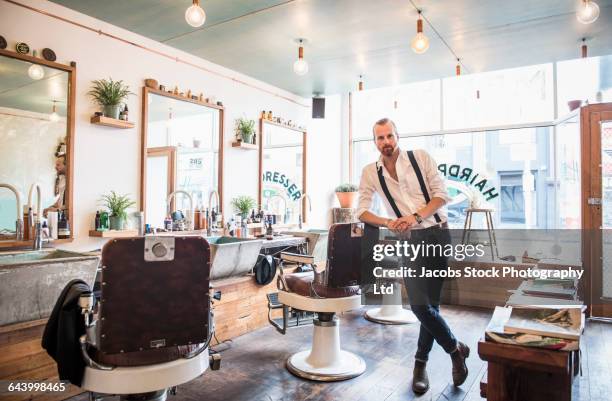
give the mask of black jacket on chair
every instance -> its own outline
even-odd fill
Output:
[[[47,323],[42,338],[42,346],[52,358],[56,361],[60,380],[69,380],[72,384],[80,386],[83,378],[85,363],[81,355],[79,337],[85,333],[85,323],[78,303],[80,295],[91,291],[89,285],[82,280],[77,279],[68,283],[58,298]]]

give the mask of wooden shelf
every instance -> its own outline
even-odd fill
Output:
[[[260,147],[256,144],[253,144],[247,143],[240,141],[241,142],[235,141],[233,142],[232,143],[232,147],[237,148],[239,148],[249,150],[258,150],[259,148]]]
[[[122,238],[138,236],[138,230],[113,230],[103,231],[89,230],[89,237],[110,238]]]
[[[262,122],[273,125],[303,133],[307,131],[306,130],[305,128],[301,128],[294,126],[290,126],[286,124],[281,124],[271,120],[261,118]]]
[[[107,117],[94,115],[92,116],[90,121],[92,124],[124,129],[134,128],[135,124],[132,122],[121,120],[111,118]]]
[[[177,99],[208,107],[213,108],[220,110],[224,110],[224,106],[206,102],[207,101],[201,101],[198,99],[189,98],[185,96],[176,95],[171,92],[166,91],[162,91],[156,88],[145,87],[146,92],[154,93],[171,98]]]

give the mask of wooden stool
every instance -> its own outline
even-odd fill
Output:
[[[492,215],[493,209],[472,208],[466,209],[466,219],[464,225],[464,229],[462,237],[462,244],[468,244],[470,239],[470,234],[472,230],[472,218],[474,213],[484,213],[486,222],[489,239],[489,243],[491,248],[492,256],[492,260],[495,260],[495,257],[499,258],[499,256],[493,223]]]

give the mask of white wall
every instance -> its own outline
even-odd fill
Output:
[[[176,85],[182,90],[191,89],[194,93],[204,92],[206,97],[213,95],[226,106],[224,153],[224,210],[228,212],[231,198],[242,194],[256,197],[258,188],[258,152],[232,149],[234,119],[243,116],[257,120],[261,110],[273,110],[274,114],[307,126],[309,130],[309,142],[307,184],[313,201],[312,226],[320,227],[329,223],[328,210],[333,204],[331,192],[340,179],[340,101],[328,101],[327,119],[315,122],[310,121],[310,102],[277,88],[130,32],[46,1],[36,0],[19,0],[24,4],[54,15],[94,28],[205,68],[248,82],[248,86],[120,41],[99,34],[67,22],[6,2],[0,2],[0,27],[11,48],[18,41],[27,42],[32,49],[52,48],[58,56],[58,62],[67,64],[74,60],[77,64],[75,154],[74,167],[74,223],[76,238],[69,248],[86,250],[100,247],[102,243],[88,236],[100,195],[111,190],[131,194],[136,201],[139,197],[140,163],[140,89],[145,78],[154,78],[168,87]],[[136,123],[136,129],[120,130],[91,125],[88,120],[97,108],[86,95],[92,80],[109,77],[124,80],[137,95],[129,98],[130,120]],[[280,96],[296,101],[299,105]],[[267,89],[260,90],[249,85]]]

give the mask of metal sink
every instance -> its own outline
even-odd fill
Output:
[[[315,259],[315,263],[320,265],[326,263],[327,259],[327,245],[329,233],[329,230],[323,229],[308,229],[304,230],[283,232],[285,234],[306,238],[308,245],[308,255],[314,256]]]
[[[211,279],[217,279],[226,277],[243,275],[251,271],[256,262],[262,246],[263,240],[257,239],[251,239],[222,236],[220,237],[206,237],[211,249]]]
[[[15,323],[40,319],[48,317],[56,301],[66,284],[73,279],[82,279],[92,287],[99,261],[98,256],[59,250],[51,249],[49,250],[9,252],[0,252],[0,326]]]

